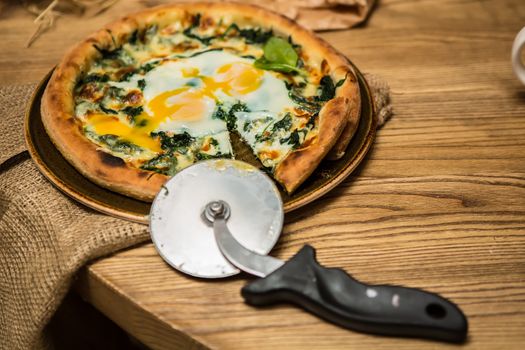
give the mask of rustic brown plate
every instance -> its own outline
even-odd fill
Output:
[[[67,161],[54,146],[47,134],[42,123],[40,111],[40,100],[51,75],[51,71],[40,83],[33,94],[25,118],[25,138],[30,155],[43,175],[59,189],[67,195],[89,207],[109,215],[141,223],[147,223],[151,204],[122,195],[99,186],[85,178],[71,165]],[[336,161],[323,161],[318,168],[300,188],[292,195],[281,192],[285,213],[299,208],[322,196],[344,180],[358,165],[364,158],[371,146],[375,135],[375,123],[373,102],[369,88],[362,74],[356,68],[361,94],[361,116],[357,132],[347,149],[344,157]]]

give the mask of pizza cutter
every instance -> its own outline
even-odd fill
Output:
[[[242,287],[241,294],[248,304],[258,306],[287,302],[295,304],[326,320],[346,328],[362,332],[386,335],[418,337],[453,342],[462,342],[466,338],[468,326],[466,318],[460,309],[452,302],[436,294],[417,289],[386,285],[369,285],[358,281],[341,269],[323,267],[316,261],[314,248],[306,244],[295,256],[286,262],[267,255],[279,238],[283,223],[283,206],[279,192],[271,179],[257,168],[238,160],[209,160],[192,165],[171,178],[160,191],[153,202],[150,214],[150,226],[151,236],[157,250],[166,262],[183,273],[202,278],[219,278],[235,275],[242,270],[259,278]]]

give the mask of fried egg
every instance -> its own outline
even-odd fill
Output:
[[[285,83],[269,72],[253,67],[253,59],[245,58],[223,51],[213,50],[191,57],[165,60],[144,75],[135,74],[128,82],[113,82],[111,85],[126,89],[137,88],[139,79],[144,81],[142,114],[135,118],[135,125],[121,125],[124,121],[114,117],[109,121],[100,117],[90,118],[97,134],[110,133],[121,137],[153,152],[160,152],[160,145],[154,145],[153,139],[147,140],[151,132],[163,131],[178,134],[186,132],[195,137],[200,137],[217,135],[220,142],[219,150],[224,153],[231,153],[231,146],[227,137],[227,129],[225,121],[213,118],[214,113],[219,105],[228,108],[239,101],[244,102],[251,112],[263,112],[275,116],[294,107],[294,103],[289,97]]]

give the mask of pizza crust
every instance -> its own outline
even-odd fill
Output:
[[[361,108],[361,102],[358,81],[355,73],[353,69],[347,74],[347,79],[350,79],[351,83],[348,88],[349,91],[345,92],[349,99],[350,104],[349,109],[348,120],[345,127],[337,141],[327,155],[326,158],[330,160],[335,160],[340,159],[344,155],[349,143],[357,130],[360,118]]]
[[[334,66],[332,77],[336,82],[352,70],[350,64],[327,43],[306,29],[285,17],[252,5],[233,3],[182,3],[154,8],[125,17],[94,33],[67,53],[54,72],[42,98],[41,112],[44,126],[53,143],[65,158],[83,175],[92,181],[108,189],[145,201],[151,201],[164,183],[170,178],[164,175],[128,166],[124,161],[101,150],[84,136],[81,124],[75,117],[74,90],[78,80],[89,68],[90,63],[100,55],[93,44],[103,48],[113,48],[115,44],[119,47],[135,29],[145,28],[152,24],[162,25],[178,21],[189,24],[193,14],[202,13],[206,16],[219,17],[231,17],[232,22],[273,28],[276,34],[291,35],[296,43],[303,46],[309,56],[320,62],[324,59],[330,68]],[[291,153],[275,169],[275,178],[283,184],[287,191],[291,192],[310,175],[341,135],[351,116],[351,106],[358,105],[358,94],[357,81],[347,79],[343,85],[337,89],[336,97],[324,105],[319,116],[319,133],[317,143]]]
[[[309,177],[333,146],[341,134],[346,124],[350,105],[349,99],[341,96],[339,96],[327,102],[321,111],[319,117],[319,132],[315,141],[305,148],[301,148],[290,153],[278,164],[274,172],[274,178],[283,185],[288,193],[294,192],[296,188]]]

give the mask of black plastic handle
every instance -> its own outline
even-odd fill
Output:
[[[468,327],[467,319],[462,312],[454,303],[435,294],[412,288],[384,285],[368,285],[357,281],[341,269],[323,267],[315,260],[315,249],[306,244],[297,254],[281,267],[266,277],[255,281],[243,287],[241,293],[247,303],[256,306],[273,304],[286,301],[299,305],[316,315],[341,326],[358,331],[385,335],[419,337],[451,342],[463,342],[466,338]]]

